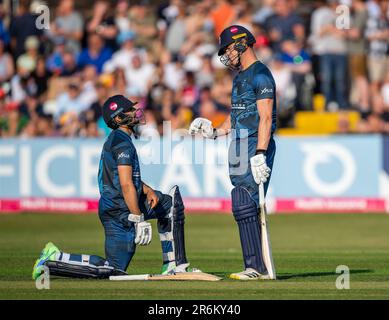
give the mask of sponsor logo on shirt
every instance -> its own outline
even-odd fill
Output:
[[[232,109],[242,109],[242,110],[246,109],[246,104],[236,103],[234,104],[232,104]]]
[[[122,158],[124,158],[129,159],[130,157],[130,155],[123,152],[118,155],[118,160]]]
[[[273,89],[272,88],[268,89],[270,88],[265,88],[261,90],[261,94],[272,93],[273,93]]]

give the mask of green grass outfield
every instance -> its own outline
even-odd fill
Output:
[[[223,276],[224,280],[216,283],[194,282],[111,282],[107,280],[89,280],[51,279],[51,290],[37,290],[31,278],[31,269],[46,241],[52,241],[61,249],[68,252],[104,255],[103,244],[103,230],[96,215],[52,215],[24,214],[22,215],[0,215],[0,299],[389,299],[389,215],[278,215],[269,217],[274,258],[279,280],[271,281],[240,282],[227,279],[227,274],[242,270],[242,261],[237,229],[232,216],[226,215],[192,215],[187,218],[186,230],[188,256],[193,266],[208,272]],[[155,222],[153,243],[147,247],[139,247],[128,271],[133,274],[146,273],[156,273],[160,272],[161,258],[160,247]],[[346,265],[351,269],[350,282],[350,290],[337,290],[335,286],[337,276],[335,272],[337,265]]]

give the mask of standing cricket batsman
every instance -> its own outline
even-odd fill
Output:
[[[103,106],[103,116],[107,126],[113,130],[105,142],[101,155],[98,177],[100,194],[99,207],[99,217],[105,232],[105,249],[106,259],[92,255],[69,254],[62,252],[52,243],[47,244],[34,266],[32,275],[33,279],[37,279],[43,271],[43,266],[49,267],[50,275],[81,278],[107,278],[112,275],[124,275],[131,260],[135,253],[136,245],[149,245],[152,238],[152,228],[148,220],[157,219],[158,230],[162,248],[163,259],[162,274],[166,275],[181,272],[199,272],[198,268],[190,270],[185,251],[184,230],[184,206],[178,186],[173,187],[168,195],[154,190],[142,181],[137,153],[132,141],[137,126],[145,123],[142,111],[136,108],[134,103],[119,94],[108,99]]]
[[[206,138],[214,139],[232,133],[232,140],[229,151],[229,164],[230,178],[234,188],[231,193],[233,215],[238,225],[244,262],[245,270],[239,273],[234,273],[230,277],[234,279],[243,280],[272,279],[264,263],[260,224],[258,215],[259,201],[259,185],[264,183],[264,194],[267,192],[276,150],[276,146],[273,137],[276,127],[276,89],[275,82],[271,73],[267,67],[257,59],[252,47],[256,41],[253,35],[244,27],[238,25],[234,25],[225,29],[220,36],[220,46],[218,54],[222,63],[237,73],[233,81],[231,114],[220,128],[214,128],[209,120],[202,118],[198,118],[193,121],[189,129],[190,134],[200,133]]]

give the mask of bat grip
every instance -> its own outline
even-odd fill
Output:
[[[260,206],[265,205],[265,200],[266,202],[265,196],[264,183],[261,182],[259,185],[259,202]]]

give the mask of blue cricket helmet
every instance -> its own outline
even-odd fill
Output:
[[[253,35],[249,30],[242,26],[238,25],[232,25],[223,30],[221,34],[220,35],[218,56],[222,56],[225,52],[226,49],[230,44],[235,43],[239,43],[241,40],[246,39],[246,43],[248,46],[252,45],[257,42],[256,41],[255,37]]]
[[[108,127],[112,129],[117,129],[120,125],[113,120],[117,116],[124,118],[124,113],[134,111],[134,112],[138,110],[134,107],[138,102],[133,102],[128,99],[122,95],[116,95],[109,98],[104,104],[102,108],[103,119]]]

